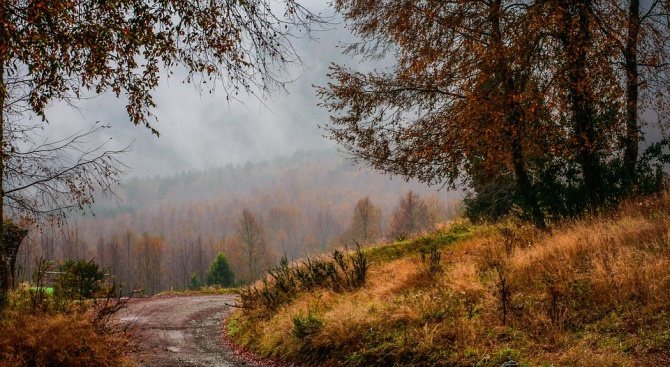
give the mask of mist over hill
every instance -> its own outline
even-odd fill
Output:
[[[182,172],[169,176],[159,176],[140,178],[131,178],[116,191],[117,198],[100,198],[92,208],[97,220],[114,218],[122,214],[148,212],[166,206],[188,207],[201,203],[207,205],[214,203],[230,205],[235,204],[257,209],[279,204],[304,204],[305,208],[322,206],[326,203],[341,205],[354,202],[367,195],[386,211],[390,211],[402,194],[411,190],[422,196],[432,195],[447,203],[459,200],[460,193],[411,181],[407,182],[400,177],[385,175],[363,166],[356,165],[332,149],[317,151],[300,151],[288,157],[280,157],[273,160],[226,166],[202,171],[196,170]]]
[[[381,211],[381,235],[385,234],[389,219],[404,194],[412,190],[423,198],[436,221],[446,220],[453,214],[460,198],[460,193],[380,174],[367,168],[356,166],[333,150],[300,151],[291,156],[271,160],[147,178],[132,178],[118,188],[116,198],[99,199],[92,208],[94,215],[71,217],[69,225],[63,232],[53,228],[45,231],[34,231],[23,248],[22,262],[28,269],[33,258],[42,257],[54,260],[69,258],[94,258],[103,265],[115,269],[114,273],[127,283],[138,284],[146,288],[150,282],[152,293],[167,288],[185,288],[193,272],[202,280],[217,251],[228,253],[232,267],[243,273],[243,260],[235,238],[242,211],[246,209],[258,220],[273,254],[271,262],[283,255],[294,258],[323,253],[348,241],[346,232],[351,223],[354,208],[359,200],[367,197]],[[160,258],[160,264],[140,263],[138,259]],[[156,269],[153,278],[146,278],[152,266]]]

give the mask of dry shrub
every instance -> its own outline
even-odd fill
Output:
[[[134,365],[128,354],[131,350],[129,337],[118,331],[104,330],[94,324],[88,315],[78,313],[49,315],[32,315],[13,312],[9,311],[0,316],[0,365],[5,367],[24,366],[76,367],[81,366],[130,366]]]
[[[282,257],[278,266],[267,270],[268,275],[256,283],[240,290],[240,307],[248,313],[258,317],[270,318],[280,307],[288,305],[305,292],[314,291],[319,288],[338,292],[353,291],[365,285],[370,264],[368,257],[358,243],[354,251],[346,251],[334,250],[330,259],[325,257],[309,258],[291,264],[286,256]]]

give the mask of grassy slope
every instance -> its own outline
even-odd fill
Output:
[[[306,363],[352,366],[499,366],[510,357],[527,366],[670,366],[670,195],[642,202],[627,204],[614,214],[558,225],[548,233],[517,225],[483,226],[458,225],[425,237],[368,249],[367,253],[372,262],[367,283],[357,291],[342,293],[327,291],[303,292],[297,299],[264,317],[253,311],[238,312],[230,322],[230,332],[241,344],[266,356]],[[441,254],[440,270],[432,272],[418,251],[428,244],[437,244]]]

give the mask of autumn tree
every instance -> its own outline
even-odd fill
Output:
[[[199,276],[197,274],[192,266],[192,259],[194,254],[191,252],[189,246],[182,244],[172,249],[169,259],[174,278],[178,287],[182,289],[186,289],[192,284],[191,280],[193,275]]]
[[[627,196],[645,194],[660,189],[659,181],[662,165],[668,162],[668,156],[660,149],[668,144],[667,139],[642,145],[645,127],[649,126],[646,116],[655,115],[658,123],[653,126],[665,134],[669,125],[667,90],[670,85],[667,72],[670,66],[667,62],[670,52],[666,45],[670,39],[670,30],[667,18],[668,2],[611,1],[597,2],[579,0],[551,2],[537,2],[536,6],[545,16],[542,21],[547,34],[543,53],[554,62],[539,65],[553,80],[547,86],[546,104],[552,107],[552,121],[564,127],[564,133],[561,148],[568,153],[562,163],[562,172],[543,182],[553,181],[547,193],[556,192],[573,196],[573,200],[564,200],[563,203],[579,208],[579,201],[584,202],[590,210],[606,205],[614,204]]]
[[[670,24],[667,20],[667,15],[670,10],[670,3],[659,0],[644,1],[634,0],[606,2],[603,12],[597,18],[598,24],[612,40],[618,53],[614,64],[623,80],[624,96],[621,100],[625,130],[621,134],[621,144],[624,150],[622,163],[625,179],[623,184],[627,187],[635,186],[640,180],[640,175],[644,173],[644,165],[649,156],[653,154],[653,150],[663,145],[667,145],[667,141],[656,142],[640,157],[640,142],[644,140],[643,128],[650,125],[666,132],[670,116],[670,104],[667,97],[667,92],[670,85],[670,50],[666,47],[670,42]],[[657,116],[657,124],[643,117],[649,114]]]
[[[291,259],[297,258],[304,255],[304,250],[303,246],[304,238],[300,230],[302,220],[302,216],[299,208],[295,206],[276,206],[268,209],[266,223],[269,230],[270,237],[275,247]]]
[[[508,214],[511,209],[540,225],[556,217],[576,214],[613,203],[629,194],[643,191],[654,165],[665,159],[656,145],[638,155],[642,122],[636,88],[649,88],[647,107],[653,106],[667,128],[667,90],[668,47],[668,22],[661,20],[668,2],[652,1],[643,6],[637,1],[616,2],[579,0],[514,2],[502,0],[457,2],[427,1],[383,1],[337,0],[334,5],[361,40],[346,50],[365,59],[386,58],[392,65],[382,71],[364,73],[339,65],[332,66],[329,85],[317,89],[323,105],[331,112],[331,124],[324,126],[329,136],[353,156],[379,170],[441,186],[467,185],[483,202],[473,202],[495,213]],[[643,83],[636,72],[645,69],[649,83]],[[646,62],[639,62],[643,51]]]
[[[153,295],[162,290],[162,285],[164,282],[164,267],[163,260],[165,252],[165,243],[162,238],[155,236],[151,236],[145,233],[139,241],[135,244],[134,257],[139,284],[149,295]]]
[[[406,238],[410,236],[415,235],[427,229],[433,224],[428,207],[421,197],[415,193],[410,191],[401,198],[397,207],[393,212],[389,226],[388,235],[389,238],[398,239]]]
[[[434,193],[428,195],[423,199],[428,209],[429,215],[432,223],[439,223],[444,222],[451,218],[454,214],[454,207],[450,206],[442,200]]]
[[[539,32],[533,28],[529,14],[498,2],[476,1],[456,3],[403,1],[399,2],[382,1],[372,4],[354,1],[335,1],[336,9],[342,13],[353,32],[363,39],[362,43],[352,45],[347,51],[369,58],[387,57],[396,63],[387,71],[364,74],[343,66],[333,65],[330,76],[334,81],[317,92],[332,115],[332,124],[325,126],[329,136],[360,160],[379,170],[418,179],[426,183],[454,187],[460,182],[470,184],[495,178],[512,180],[520,199],[542,221],[537,195],[530,187],[532,166],[559,134],[551,134],[556,128],[540,119],[544,113],[537,84],[532,80],[534,61],[541,56],[537,50]],[[544,139],[537,138],[541,131]]]
[[[126,279],[128,264],[129,259],[124,258],[120,238],[116,235],[112,235],[111,239],[108,240],[102,239],[103,243],[103,247],[98,250],[98,256],[100,256],[100,252],[104,252],[104,262],[101,258],[100,262],[105,266],[109,268],[111,274],[113,274],[118,285],[120,286],[122,282],[125,284],[122,279]]]
[[[381,209],[373,204],[369,197],[365,197],[357,202],[353,212],[350,225],[343,236],[345,241],[353,240],[361,244],[365,244],[378,238],[381,236]]]
[[[259,278],[263,272],[275,262],[276,254],[267,242],[263,228],[256,218],[248,209],[244,209],[237,223],[236,234],[237,243],[240,249],[245,267],[245,271],[244,278],[248,281],[253,281]]]
[[[127,101],[126,110],[132,123],[145,126],[158,135],[151,125],[151,110],[155,105],[152,95],[164,70],[170,74],[178,67],[187,72],[186,81],[210,92],[220,85],[227,99],[234,98],[241,91],[263,97],[268,91],[284,86],[280,76],[288,64],[299,62],[290,41],[297,31],[307,31],[316,19],[310,12],[292,0],[283,1],[283,16],[278,16],[277,9],[270,0],[257,0],[238,2],[232,5],[227,1],[124,0],[112,2],[86,1],[9,0],[0,2],[0,178],[0,217],[39,213],[60,214],[63,206],[81,208],[91,204],[93,190],[100,183],[107,187],[116,180],[121,171],[109,158],[115,155],[104,150],[91,154],[86,148],[71,170],[70,162],[47,159],[54,149],[39,147],[28,155],[28,161],[35,158],[47,171],[34,170],[34,166],[17,164],[24,158],[19,142],[26,138],[25,133],[35,131],[35,126],[25,122],[36,116],[36,121],[47,119],[46,108],[55,102],[63,102],[73,105],[81,98],[110,93]],[[21,199],[15,207],[7,205],[12,193]],[[4,232],[0,221],[0,244]],[[0,308],[3,304],[4,295],[0,295]],[[31,199],[33,194],[39,195],[37,200]],[[19,209],[16,213],[5,209]]]
[[[108,193],[110,188],[120,182],[120,177],[128,168],[116,159],[117,155],[125,153],[129,148],[107,150],[104,145],[90,147],[86,145],[90,138],[103,132],[108,127],[96,125],[89,129],[81,131],[64,139],[55,141],[46,140],[38,134],[39,125],[26,125],[15,120],[16,116],[6,116],[1,125],[4,136],[3,148],[2,159],[0,163],[0,181],[3,185],[0,214],[19,222],[48,218],[57,220],[43,220],[42,230],[49,226],[53,236],[54,228],[69,210],[84,209],[92,204],[96,188]],[[86,256],[79,239],[62,236],[62,244],[65,257],[82,258]],[[48,259],[54,259],[54,238],[47,238],[44,244],[52,246],[44,252]],[[3,305],[4,291],[0,290],[0,309]],[[9,258],[12,254],[2,253],[0,259]],[[0,281],[5,277],[0,273]],[[66,230],[65,235],[73,232]]]
[[[313,216],[310,226],[314,230],[314,234],[318,247],[311,250],[316,250],[323,253],[328,248],[329,242],[341,232],[341,226],[340,224],[330,210],[321,209],[316,216]]]
[[[244,247],[237,241],[237,234],[225,239],[222,246],[221,251],[225,253],[238,282],[242,282],[246,281],[246,274],[248,270],[248,267],[245,260]]]

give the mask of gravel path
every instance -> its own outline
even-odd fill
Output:
[[[137,336],[140,349],[138,357],[141,366],[171,367],[175,366],[194,367],[218,367],[261,366],[267,364],[257,361],[253,361],[228,347],[222,340],[222,321],[231,311],[229,304],[234,304],[236,299],[235,295],[195,295],[191,296],[167,296],[142,299],[131,299],[116,316],[120,323],[128,327],[128,331]]]

